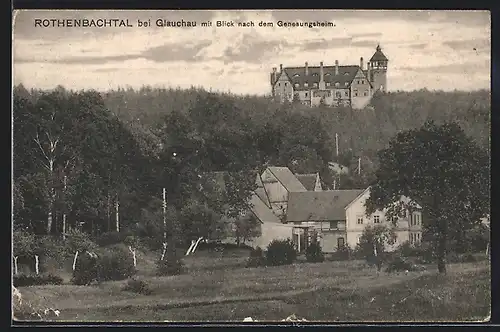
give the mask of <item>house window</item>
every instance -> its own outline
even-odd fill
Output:
[[[294,222],[294,225],[301,225],[301,222]]]
[[[340,91],[336,91],[336,98],[341,98],[342,96],[341,97],[341,92]]]
[[[357,238],[357,244],[360,244],[361,240],[361,235],[358,235]]]
[[[313,87],[316,88],[318,87],[318,83],[313,83]]]
[[[362,82],[360,83],[365,84],[365,81],[363,80],[360,81]]]
[[[347,90],[345,92],[345,96],[348,96],[349,94]]]
[[[329,225],[329,228],[332,229],[337,229],[338,227],[338,222],[336,221],[331,221]]]
[[[354,89],[354,95],[357,96],[358,96],[358,90],[356,89]]]
[[[278,83],[279,88],[281,85],[281,83]]]
[[[367,96],[367,92],[365,90],[364,95],[365,96]]]
[[[374,223],[380,223],[380,216],[376,215],[375,214],[373,221],[374,219]]]
[[[360,80],[358,80],[357,83],[360,84]]]
[[[306,91],[305,96],[306,97],[308,97],[308,93]]]
[[[306,83],[308,82],[304,83],[304,87],[308,87],[308,83]]]
[[[357,218],[357,224],[363,224],[363,217],[362,215],[358,215]]]
[[[287,86],[287,82],[285,82],[285,88]]]

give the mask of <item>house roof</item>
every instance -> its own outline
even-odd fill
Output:
[[[290,222],[315,221],[325,221],[346,220],[345,207],[364,191],[364,190],[336,190],[313,192],[315,191],[301,192],[290,192],[287,211],[287,221]]]
[[[270,208],[271,207],[268,195],[263,185],[262,180],[259,174],[257,174],[256,177],[256,181],[257,187],[255,190],[256,195],[264,202],[264,204]]]
[[[314,83],[319,83],[320,79],[320,66],[308,66],[308,76],[305,75],[305,67],[288,67],[283,69],[291,82],[294,86],[294,90],[308,90],[312,88]],[[347,65],[345,66],[338,66],[339,70],[338,75],[335,75],[335,66],[323,66],[324,79],[325,83],[330,83],[334,84],[338,82],[340,84],[340,88],[345,88],[349,87],[356,74],[361,68],[357,65]],[[308,83],[308,87],[304,87],[304,83]],[[294,84],[299,84],[298,89]],[[272,73],[271,75],[271,83],[272,81]]]
[[[376,51],[373,55],[370,60],[370,62],[375,61],[388,61],[388,59],[383,53],[381,50],[381,48],[379,44],[376,49]]]
[[[303,192],[308,190],[304,186],[290,170],[288,167],[282,167],[272,166],[267,168],[289,192]]]
[[[279,219],[272,211],[257,195],[258,194],[254,194],[251,196],[250,203],[250,209],[254,214],[262,223],[267,222],[271,222],[280,223]]]
[[[297,179],[299,180],[308,191],[314,191],[317,177],[317,174],[296,174]]]

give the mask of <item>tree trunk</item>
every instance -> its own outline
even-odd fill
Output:
[[[66,236],[66,205],[67,207],[66,200],[66,195],[67,181],[67,177],[65,174],[64,179],[64,186],[63,190],[64,190],[63,194],[64,200],[64,210],[62,218],[62,237],[63,241],[65,240]]]
[[[447,229],[448,229],[447,225],[447,221],[440,217],[438,220],[439,229],[438,230],[438,244],[437,248],[438,260],[438,269],[439,273],[446,274],[446,266],[447,244]]]
[[[111,230],[111,196],[109,192],[108,191],[107,198],[107,231],[110,232]]]
[[[47,221],[47,227],[46,229],[47,235],[50,235],[51,233],[53,221],[53,204],[52,195],[51,193],[51,197],[49,200],[48,212]]]
[[[119,232],[120,230],[119,213],[119,202],[118,195],[116,195],[115,208],[115,216],[116,228],[116,232]]]

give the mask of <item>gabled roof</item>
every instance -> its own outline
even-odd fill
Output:
[[[365,191],[364,189],[362,190],[335,190],[314,192],[314,191],[290,193],[287,210],[287,222],[320,221],[326,221],[345,220],[346,218],[345,207],[362,193]]]
[[[375,61],[388,61],[388,59],[383,53],[381,50],[381,47],[378,45],[375,52],[370,60],[370,62]]]
[[[252,212],[262,223],[267,222],[273,222],[278,223],[282,222],[279,219],[272,211],[257,195],[258,194],[254,194],[251,196],[250,203],[250,209]]]
[[[303,185],[291,171],[288,167],[280,167],[272,166],[267,168],[278,180],[286,189],[289,192],[303,192],[307,190]]]
[[[284,68],[284,72],[286,73],[293,85],[294,85],[294,90],[308,90],[312,88],[314,83],[320,83],[320,67],[318,66],[313,67],[309,66],[308,69],[308,76],[305,75],[305,67],[290,67]],[[345,88],[349,87],[359,69],[360,69],[359,65],[348,65],[346,66],[338,66],[339,70],[338,75],[335,75],[335,66],[323,66],[324,79],[325,83],[330,83],[334,86],[337,81],[340,85],[339,88]],[[304,83],[308,83],[308,87],[304,87]],[[298,88],[295,87],[295,83],[299,84]]]
[[[256,181],[257,187],[255,190],[256,195],[262,200],[264,204],[270,208],[271,207],[268,195],[265,188],[264,188],[260,174],[257,174],[256,177]]]
[[[314,191],[317,177],[317,174],[295,174],[297,178],[303,185],[308,191]]]

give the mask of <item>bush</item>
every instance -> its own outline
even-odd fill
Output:
[[[166,276],[179,275],[185,273],[186,271],[183,261],[181,259],[169,260],[165,259],[163,260],[158,260],[156,264],[157,268],[157,275],[160,276]]]
[[[63,283],[63,279],[57,275],[49,274],[42,274],[38,275],[34,274],[23,274],[19,275],[13,275],[13,281],[14,287],[36,286],[37,285],[60,285]]]
[[[270,266],[287,265],[293,263],[295,260],[297,255],[295,249],[293,242],[289,239],[285,240],[274,240],[269,244],[267,248],[266,259],[266,264]]]
[[[338,261],[342,261],[352,259],[350,258],[354,257],[354,253],[351,248],[345,245],[337,249],[331,256],[331,260]]]
[[[145,295],[149,295],[151,294],[151,290],[150,290],[148,285],[144,280],[132,278],[133,279],[129,279],[122,289],[124,291],[132,292],[141,294]]]
[[[307,248],[305,253],[307,262],[315,263],[322,262],[323,262],[325,258],[320,245],[318,242],[312,242]]]
[[[97,252],[96,251],[97,257],[92,257],[87,250],[79,254],[73,275],[72,283],[79,285],[87,285],[94,281],[124,280],[132,276],[137,272],[133,264],[133,258],[127,247],[123,245],[115,245],[113,246],[109,246]]]
[[[386,268],[386,272],[391,272],[410,271],[414,271],[415,269],[414,265],[403,257],[397,256],[389,262]]]
[[[259,247],[256,248],[251,250],[249,258],[247,262],[246,267],[256,267],[265,266],[266,264],[266,259],[263,250]]]
[[[122,243],[124,243],[124,241],[128,235],[127,233],[121,232],[111,231],[102,234],[98,237],[97,241],[96,241],[99,246],[107,246],[114,245]]]
[[[104,252],[98,259],[98,274],[99,280],[105,281],[110,280],[122,280],[133,276],[136,272],[133,262],[133,258],[128,248],[124,245],[115,245],[106,247]]]

